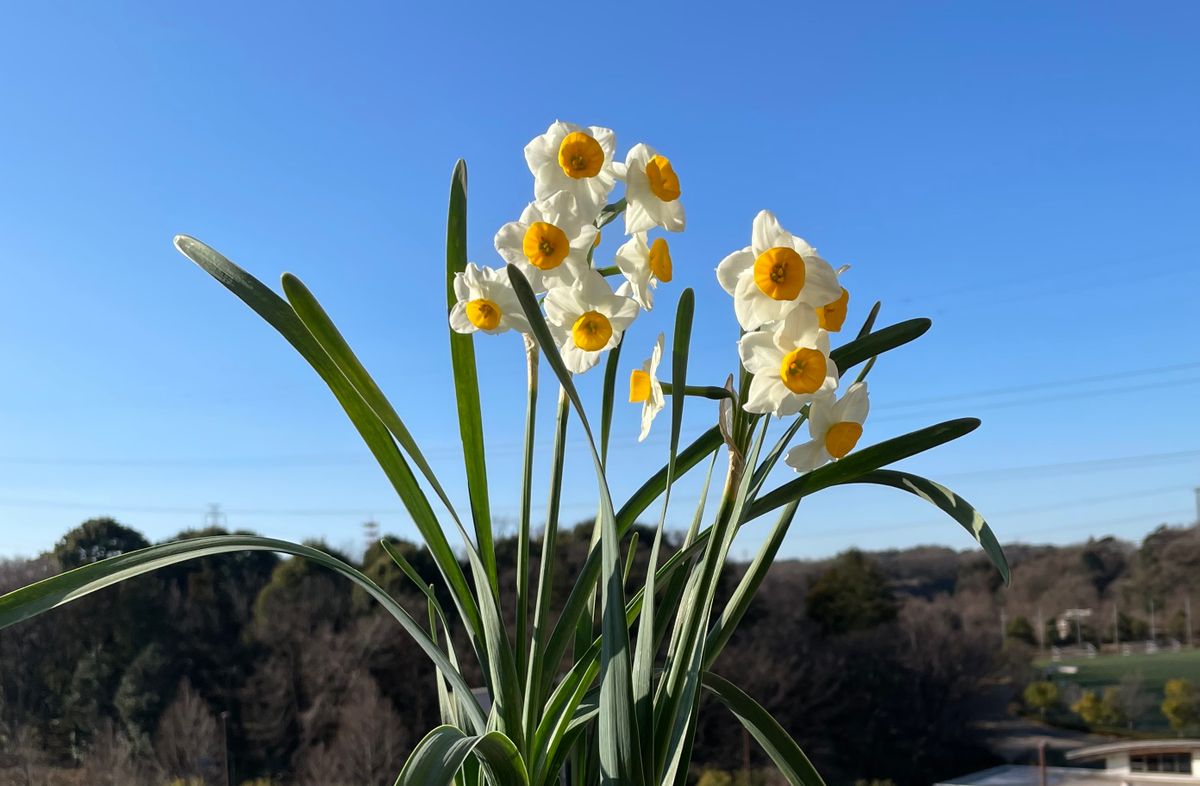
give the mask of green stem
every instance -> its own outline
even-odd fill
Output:
[[[525,430],[525,443],[516,573],[516,663],[518,674],[525,674],[527,664],[528,618],[530,575],[529,563],[530,557],[530,539],[533,456],[535,439],[538,386],[538,369],[540,357],[536,343],[527,335],[525,341],[528,387],[527,412]]]
[[[541,543],[538,588],[534,611],[532,636],[527,670],[524,714],[527,729],[534,729],[540,720],[544,696],[556,672],[557,663],[546,663],[545,655],[550,632],[550,608],[555,562],[555,548],[562,491],[567,425],[569,414],[569,399],[560,387],[546,523]]]
[[[684,385],[684,395],[704,398],[712,400],[729,399],[736,402],[736,397],[732,392],[723,387],[711,386],[702,386]],[[659,382],[664,394],[669,395],[673,395],[673,385],[669,382]]]

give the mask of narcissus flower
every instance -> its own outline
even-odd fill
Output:
[[[625,165],[626,193],[627,206],[625,213],[626,234],[631,235],[658,227],[674,232],[684,231],[685,225],[685,213],[679,198],[681,193],[679,180],[669,159],[642,142],[632,148],[627,155]]]
[[[839,332],[843,326],[847,315],[849,295],[848,289],[842,288],[841,293],[836,300],[816,309],[820,327],[830,332]]]
[[[535,179],[535,197],[544,200],[559,191],[566,191],[575,197],[578,209],[584,221],[590,222],[599,214],[615,184],[616,176],[613,165],[615,137],[611,129],[592,126],[585,128],[561,121],[555,121],[546,132],[532,140],[525,148],[526,162]]]
[[[574,282],[588,267],[588,253],[593,248],[599,231],[578,213],[574,199],[568,192],[560,191],[547,198],[530,203],[522,213],[518,221],[505,224],[493,239],[497,251],[506,261],[519,267],[526,277],[535,293],[541,293],[551,287]]]
[[[836,301],[841,291],[834,269],[805,241],[784,230],[771,212],[763,210],[754,218],[751,245],[726,257],[717,267],[717,277],[722,287],[733,296],[736,315],[743,330],[753,330],[763,325],[781,320],[800,305],[807,305],[811,310]]]
[[[865,382],[857,382],[851,385],[840,400],[836,400],[833,393],[824,394],[815,398],[810,407],[808,420],[811,440],[788,451],[784,461],[799,472],[806,472],[821,466],[830,461],[842,458],[854,449],[863,432],[863,425],[869,410],[868,390]]]
[[[449,318],[452,329],[460,333],[470,333],[481,331],[492,334],[502,333],[510,329],[529,334],[530,329],[506,271],[482,267],[469,263],[463,272],[457,273],[454,280],[454,291],[458,301],[451,310]]]
[[[648,245],[646,235],[640,232],[617,249],[615,257],[617,267],[627,280],[618,291],[621,294],[633,297],[644,310],[651,310],[653,303],[653,289],[660,282],[671,282],[673,275],[672,261],[668,244],[664,238],[658,238]]]
[[[771,331],[763,330],[746,333],[739,342],[739,353],[743,366],[753,375],[744,409],[749,412],[762,414],[769,413],[782,417],[793,415],[822,392],[833,392],[838,384],[838,371],[833,360],[829,358],[829,341],[827,332],[819,329],[817,317],[813,310],[805,308],[794,310]]]
[[[632,322],[639,311],[635,300],[614,293],[603,276],[591,268],[570,286],[555,287],[549,291],[544,300],[547,320],[566,367],[573,373],[581,373],[595,366],[603,352],[617,345],[623,332]]]
[[[661,384],[657,377],[657,370],[662,358],[664,342],[664,334],[660,333],[652,352],[651,357],[644,362],[641,369],[636,369],[631,372],[629,399],[631,403],[643,403],[641,419],[641,429],[638,439],[639,443],[648,436],[653,420],[666,404]]]

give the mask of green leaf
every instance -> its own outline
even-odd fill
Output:
[[[479,610],[460,565],[415,477],[384,423],[356,390],[286,301],[257,279],[210,247],[193,238],[180,235],[175,238],[175,245],[182,253],[234,294],[281,334],[313,368],[330,389],[356,428],[412,517],[447,583],[471,635],[477,653],[483,658],[483,627]]]
[[[282,277],[282,285],[288,301],[309,332],[392,434],[401,447],[410,457],[455,520],[461,522],[456,510],[408,429],[381,389],[353,351],[330,317],[313,294],[299,278],[286,272]]]
[[[474,337],[448,329],[461,440],[470,501],[478,549],[482,557],[488,580],[495,592],[499,591],[496,557],[492,530],[482,421],[474,347]],[[465,270],[467,263],[466,237],[467,175],[465,161],[458,160],[452,178],[448,214],[446,255],[447,314],[457,302],[454,287],[455,274]]]
[[[898,323],[853,340],[831,352],[830,357],[838,368],[839,374],[844,375],[847,370],[874,357],[913,341],[928,331],[932,324],[930,320],[925,318],[917,318]]]
[[[312,547],[263,537],[240,535],[217,535],[200,537],[148,547],[79,567],[0,596],[0,629],[81,598],[93,592],[154,570],[196,558],[237,551],[273,551],[302,557],[346,577],[362,588],[394,617],[425,652],[452,685],[455,691],[470,696],[470,689],[460,673],[422,627],[389,595],[365,574],[332,556]],[[471,700],[472,720],[476,728],[483,730],[486,721],[479,705]]]
[[[563,657],[575,631],[575,623],[583,613],[600,573],[600,550],[592,547],[572,586],[546,648],[545,663],[557,663]],[[622,507],[616,518],[618,535],[623,537],[636,520],[663,491],[666,485],[668,466],[664,466],[643,484]],[[724,443],[717,427],[713,427],[699,437],[676,456],[676,477],[680,477],[713,453]]]
[[[731,711],[759,744],[791,786],[824,786],[824,782],[802,750],[772,716],[748,695],[727,680],[710,672],[705,672],[703,676],[703,686]]]
[[[468,735],[453,726],[443,725],[434,729],[414,749],[396,781],[396,786],[448,786],[473,753],[487,772],[491,783],[504,786],[528,786],[529,780],[525,766],[514,743],[502,733],[495,731],[480,735]]]
[[[1011,583],[1010,569],[1002,549],[993,532],[983,517],[972,505],[949,489],[935,482],[910,473],[892,470],[876,470],[846,482],[886,485],[916,495],[944,511],[956,521],[980,544],[991,561],[1001,574],[1006,585]]]
[[[852,453],[844,458],[812,471],[784,484],[754,501],[745,520],[748,521],[821,489],[834,485],[849,482],[869,472],[928,450],[972,432],[981,424],[976,418],[963,418],[948,421],[879,443]]]
[[[606,360],[602,391],[600,427],[600,453],[602,461],[607,462],[608,449],[610,440],[615,397],[616,379],[619,367],[619,361],[623,340],[611,350]]]
[[[654,756],[654,725],[651,686],[656,642],[655,609],[656,575],[674,475],[685,401],[685,395],[673,395],[671,399],[671,427],[664,498],[651,550],[645,583],[633,668],[633,692],[639,727],[643,736],[643,749],[645,753],[643,765],[644,777],[647,783],[653,783],[657,778]],[[675,326],[672,342],[672,380],[680,391],[686,390],[687,370],[694,310],[694,291],[687,287],[681,294],[677,304]]]
[[[704,650],[704,668],[708,669],[714,663],[745,614],[773,562],[794,518],[799,502],[795,500],[786,506],[771,533],[763,543],[757,555],[742,577],[720,616],[708,635]]]
[[[619,540],[613,506],[602,459],[598,450],[581,400],[546,323],[534,294],[519,268],[509,263],[507,267],[511,283],[529,323],[533,335],[576,411],[591,449],[600,500],[598,522],[601,533],[601,610],[602,638],[601,705],[603,710],[599,724],[599,751],[602,784],[641,784],[639,740],[633,708],[631,677],[632,666],[621,570]]]

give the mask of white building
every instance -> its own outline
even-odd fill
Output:
[[[1025,765],[1005,765],[940,782],[934,786],[1161,786],[1167,784],[1200,784],[1200,740],[1191,739],[1122,741],[1077,749],[1066,754],[1066,759],[1086,766],[1044,767]],[[1085,765],[1100,763],[1102,767]]]

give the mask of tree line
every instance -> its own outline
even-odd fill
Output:
[[[193,559],[102,591],[0,633],[0,783],[83,782],[101,784],[203,784],[244,783],[314,786],[386,784],[423,734],[438,723],[433,671],[418,648],[363,593],[322,568],[261,551]],[[939,548],[870,553],[853,550],[826,561],[779,561],[714,670],[733,674],[796,737],[831,783],[889,779],[900,786],[929,782],[997,762],[970,724],[1002,708],[1028,680],[1031,649],[1004,645],[996,620],[1001,605],[1022,602],[1000,589],[999,579],[980,554]],[[86,520],[36,559],[0,561],[0,592],[37,578],[149,545],[142,534],[110,518]],[[731,773],[768,764],[752,746],[747,753],[738,723],[715,705],[702,715],[695,761]],[[1110,543],[1093,543],[1064,558],[1065,550],[1017,550],[1011,554],[1016,580],[1042,581],[1041,571],[1061,571],[1063,558],[1096,589],[1095,573],[1113,570]],[[420,619],[425,615],[425,600],[378,544],[358,558],[314,544],[360,567]],[[591,535],[590,522],[559,534],[556,604],[566,597],[569,576],[583,564]],[[441,592],[438,571],[424,547],[389,537],[427,582]],[[515,582],[516,543],[501,539],[495,546],[503,581]],[[631,582],[645,571],[651,537],[636,538]],[[1137,549],[1127,548],[1118,577],[1105,578],[1105,588],[1122,583],[1138,563]],[[730,591],[745,566],[731,564],[723,578]],[[209,529],[180,533],[185,538],[224,532]]]

